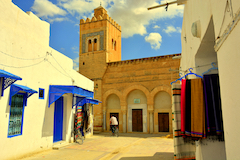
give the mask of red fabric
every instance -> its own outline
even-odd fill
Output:
[[[181,134],[184,135],[185,135],[185,117],[186,101],[186,79],[182,79],[181,92]]]

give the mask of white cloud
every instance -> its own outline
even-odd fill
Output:
[[[55,18],[48,18],[48,20],[50,23],[57,22],[61,22],[69,19],[67,18],[62,18],[64,17],[58,18],[59,17]]]
[[[78,48],[77,46],[74,46],[70,49],[75,50],[79,49]]]
[[[132,1],[127,0],[121,1],[115,0],[114,3],[115,3],[112,7],[107,10],[109,10],[109,14],[117,23],[121,25],[122,29],[122,37],[126,38],[129,37],[133,36],[135,34],[143,35],[147,33],[146,28],[146,26],[150,24],[150,21],[152,21],[169,18],[173,18],[177,16],[181,16],[182,18],[183,12],[183,6],[178,6],[175,4],[169,6],[167,13],[164,8],[165,7],[158,8],[151,10],[147,10],[148,7],[159,5],[156,1],[157,0],[130,0]],[[162,0],[161,3],[164,3],[167,2]],[[123,2],[125,3],[120,3]]]
[[[156,25],[152,28],[156,29],[160,29],[160,26]]]
[[[80,15],[81,17],[85,16],[85,18],[92,15],[93,10],[99,6],[100,6],[100,1],[98,0],[58,0],[58,5],[61,6],[67,10],[70,14],[75,15],[76,13]],[[114,0],[102,0],[101,3],[101,5],[105,8]]]
[[[177,32],[180,33],[182,32],[182,29],[179,27],[177,27]]]
[[[74,46],[71,48],[74,53],[79,54],[79,47],[75,46]]]
[[[33,6],[31,7],[32,11],[34,11],[35,12],[37,16],[46,18],[51,17],[58,15],[62,15],[63,16],[67,14],[68,13],[51,2],[47,0],[35,0]],[[58,20],[60,20],[59,18]]]
[[[158,33],[150,33],[149,35],[145,37],[145,41],[150,43],[151,44],[151,48],[156,50],[159,49],[160,49],[161,44],[162,40],[162,36]]]
[[[181,28],[180,27],[176,27],[175,29],[175,27],[171,25],[172,26],[167,26],[167,28],[162,30],[164,31],[164,32],[170,35],[170,33],[175,33],[173,32],[181,33]]]
[[[136,34],[142,35],[147,34],[146,26],[148,26],[151,22],[156,20],[169,18],[173,18],[177,16],[182,17],[183,13],[183,5],[177,6],[176,4],[170,5],[167,12],[165,11],[164,7],[158,8],[151,10],[147,10],[148,7],[159,5],[156,0],[102,0],[102,6],[108,11],[108,15],[114,19],[122,28],[122,37],[126,38],[132,36]],[[58,0],[58,5],[64,8],[75,17],[80,17],[86,19],[86,17],[92,18],[92,11],[100,5],[99,0]],[[162,0],[161,3],[166,3],[166,1]]]
[[[79,70],[79,57],[78,57],[74,59],[73,60],[73,69],[77,71]]]

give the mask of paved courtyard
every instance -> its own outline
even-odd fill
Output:
[[[101,134],[96,134],[92,137],[86,139],[82,145],[79,145],[74,143],[56,150],[50,150],[21,159],[24,160],[68,160],[72,160],[72,159],[76,160],[80,159],[89,160],[147,160],[153,159],[164,160],[173,160],[173,138],[167,138],[167,134],[139,134],[123,133],[118,137],[111,137],[109,133],[99,133]]]

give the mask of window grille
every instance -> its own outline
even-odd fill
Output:
[[[39,89],[39,99],[44,99],[44,89],[40,88]]]
[[[13,96],[11,100],[10,113],[9,124],[8,133],[8,137],[16,136],[17,135],[21,135],[22,133],[22,127],[23,117],[24,105],[23,107],[24,95],[22,94],[17,94]]]

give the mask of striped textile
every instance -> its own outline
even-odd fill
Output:
[[[172,84],[172,118],[173,116],[172,123],[174,135],[174,160],[195,160],[195,154],[196,148],[194,143],[185,143],[183,137],[181,137],[181,85],[179,84]]]
[[[77,116],[76,118],[77,124],[76,125],[76,129],[80,129],[80,128],[82,124],[83,117],[82,116],[82,106],[77,106],[77,114],[76,112]]]
[[[205,108],[204,99],[203,88],[203,84],[202,79],[198,78],[200,79],[191,79],[191,136],[192,138],[197,140],[199,139],[206,138],[205,119]]]

